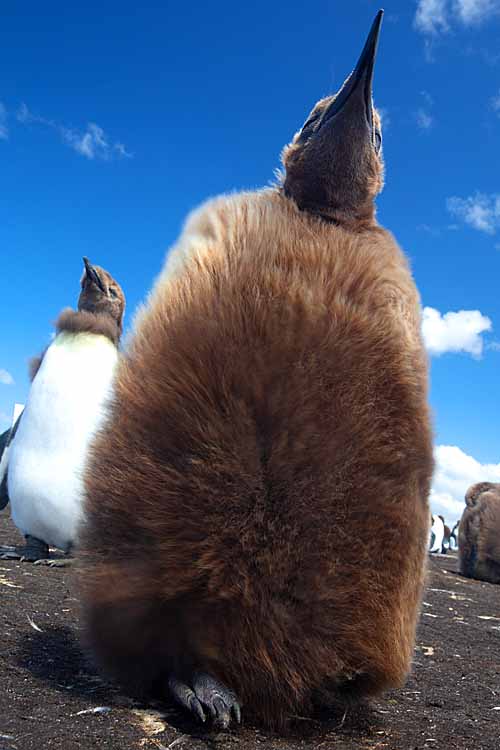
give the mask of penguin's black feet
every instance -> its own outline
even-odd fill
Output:
[[[48,558],[49,554],[49,548],[46,543],[34,537],[28,535],[25,537],[26,541],[26,545],[22,547],[16,547],[0,546],[0,559],[7,559],[34,562]]]
[[[200,722],[205,722],[208,717],[216,727],[223,729],[227,728],[233,716],[237,723],[241,723],[241,710],[236,695],[216,679],[203,672],[194,672],[188,684],[171,675],[167,685],[173,698],[184,708],[192,713]]]

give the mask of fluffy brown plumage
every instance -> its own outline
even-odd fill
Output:
[[[470,487],[466,494],[466,507],[463,512],[459,527],[459,570],[465,576],[495,583],[500,583],[500,484],[483,482]]]
[[[195,687],[196,673],[207,673],[233,690],[248,713],[264,725],[283,728],[293,714],[307,715],[316,701],[327,702],[337,697],[370,695],[403,682],[409,669],[425,564],[429,516],[427,499],[432,468],[431,435],[427,402],[427,363],[421,339],[419,299],[406,262],[392,236],[375,222],[373,199],[381,182],[382,162],[375,150],[363,149],[356,179],[371,195],[370,212],[365,201],[356,224],[358,191],[343,198],[348,215],[331,206],[331,217],[295,198],[310,177],[300,174],[298,136],[284,155],[285,187],[220,198],[194,212],[138,320],[118,371],[115,399],[108,425],[94,444],[86,476],[87,520],[83,532],[81,583],[87,639],[99,662],[121,682],[166,696],[169,675],[186,684],[207,711],[202,692]],[[327,153],[319,179],[327,181],[321,195],[338,193],[336,166]],[[373,137],[368,127],[360,123],[360,140]]]

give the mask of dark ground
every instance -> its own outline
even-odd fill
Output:
[[[455,574],[456,558],[452,555],[432,558],[415,655],[413,673],[404,689],[390,693],[370,707],[334,716],[328,724],[298,722],[300,734],[285,738],[270,736],[249,727],[217,734],[204,734],[170,706],[157,710],[133,702],[97,676],[80,652],[78,641],[78,605],[71,588],[72,568],[54,568],[0,560],[0,750],[71,750],[97,747],[111,750],[185,748],[217,750],[331,750],[403,750],[444,747],[448,750],[498,750],[500,746],[500,587],[461,578]],[[0,514],[0,544],[14,543],[18,538],[6,513]]]

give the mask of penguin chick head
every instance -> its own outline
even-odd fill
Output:
[[[355,228],[372,221],[375,213],[374,199],[383,187],[383,163],[381,153],[381,119],[372,102],[372,82],[375,58],[383,11],[379,11],[375,19],[356,67],[337,94],[320,100],[313,109],[302,128],[294,137],[292,143],[283,149],[282,157],[285,173],[283,185],[284,193],[295,201],[300,209],[319,215],[329,220]]]
[[[480,495],[491,490],[500,489],[500,484],[497,484],[489,482],[480,482],[469,487],[465,495],[465,501],[467,506],[474,506],[476,503]]]
[[[98,314],[108,315],[115,321],[120,332],[122,328],[122,324],[125,307],[125,296],[118,282],[105,270],[100,267],[91,264],[87,257],[83,258],[85,268],[81,280],[81,290],[78,301],[78,310]]]

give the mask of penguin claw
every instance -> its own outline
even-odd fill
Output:
[[[231,721],[231,714],[239,724],[241,720],[241,710],[235,693],[213,677],[205,673],[199,672],[193,676],[193,689],[197,697],[202,704],[208,711],[213,722],[217,726],[223,729],[227,728]]]
[[[241,722],[241,710],[235,694],[221,683],[206,673],[198,672],[193,675],[191,687],[173,676],[169,677],[168,686],[171,694],[180,705],[195,715],[201,722],[205,724],[207,712],[215,728],[225,729],[230,725],[232,715],[238,724]]]

